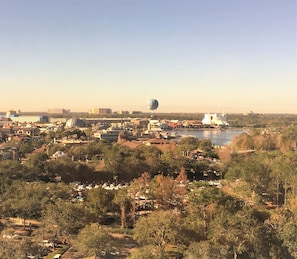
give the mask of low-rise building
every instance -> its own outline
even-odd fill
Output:
[[[99,131],[94,133],[94,137],[102,140],[106,140],[109,141],[114,142],[118,140],[119,135],[124,129],[120,127],[110,127],[110,128],[102,130]]]
[[[0,160],[19,160],[19,156],[18,149],[15,147],[7,149],[9,148],[6,148],[0,147]]]
[[[94,108],[90,110],[89,109],[89,114],[100,115],[108,115],[112,114],[112,110],[109,108]]]
[[[68,114],[70,113],[70,109],[56,108],[52,109],[48,109],[48,113],[51,114]]]
[[[215,113],[211,114],[210,113],[206,113],[204,116],[203,121],[202,119],[202,124],[207,125],[217,125],[222,126],[220,125],[227,126],[230,125],[227,122],[227,116],[224,114],[219,114]]]

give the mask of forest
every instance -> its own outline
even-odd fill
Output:
[[[297,258],[297,126],[287,125],[268,127],[266,123],[265,127],[250,127],[248,132],[235,137],[230,145],[218,148],[214,147],[210,140],[191,137],[184,137],[178,142],[174,139],[168,149],[161,150],[154,146],[142,146],[131,148],[119,143],[111,143],[104,141],[91,141],[83,145],[62,145],[52,141],[65,136],[85,137],[86,133],[76,129],[62,129],[56,132],[43,133],[38,140],[22,142],[5,142],[0,145],[4,148],[17,147],[23,161],[6,160],[0,161],[0,258],[52,258],[55,253],[60,252],[66,258],[179,258],[192,259],[196,258],[249,259],[284,259]],[[68,156],[53,159],[52,155],[61,150]],[[69,250],[75,251],[73,257],[66,257]],[[47,245],[41,244],[42,240],[48,240]]]

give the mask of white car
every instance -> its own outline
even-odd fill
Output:
[[[50,248],[54,248],[54,243],[49,241],[50,240],[42,240],[40,243],[41,246]]]
[[[4,233],[3,238],[12,239],[20,239],[21,237],[19,235],[15,234],[5,234]]]

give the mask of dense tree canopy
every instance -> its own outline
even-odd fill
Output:
[[[111,245],[112,238],[107,228],[98,224],[99,223],[94,223],[84,227],[79,233],[77,236],[76,242],[76,246],[82,253],[90,256],[92,255],[99,256],[101,255],[101,251],[105,251],[109,249]]]

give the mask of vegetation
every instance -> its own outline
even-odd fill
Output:
[[[65,243],[76,248],[82,256],[104,257],[108,253],[132,259],[137,258],[244,258],[297,258],[297,161],[296,157],[297,141],[297,128],[291,125],[285,120],[283,127],[276,127],[279,117],[275,116],[265,122],[265,127],[259,129],[260,121],[252,126],[248,132],[240,135],[227,147],[216,149],[209,140],[199,140],[192,137],[184,138],[173,148],[162,150],[152,146],[142,146],[131,148],[119,143],[111,143],[100,141],[77,145],[62,146],[51,141],[58,136],[85,139],[87,135],[77,129],[44,134],[39,142],[13,143],[21,151],[24,163],[8,160],[0,161],[0,213],[1,219],[0,258],[26,258],[49,253],[50,249],[39,243],[43,240],[50,240],[56,245]],[[51,156],[57,151],[65,151],[69,156],[53,159]],[[133,245],[134,249],[127,251],[125,246],[128,242]],[[79,188],[73,181],[78,181],[86,185]],[[254,120],[262,115],[253,115]],[[42,146],[44,151],[37,152]],[[3,142],[2,146],[11,144]],[[267,127],[268,123],[274,127]],[[121,238],[123,242],[116,242]]]

